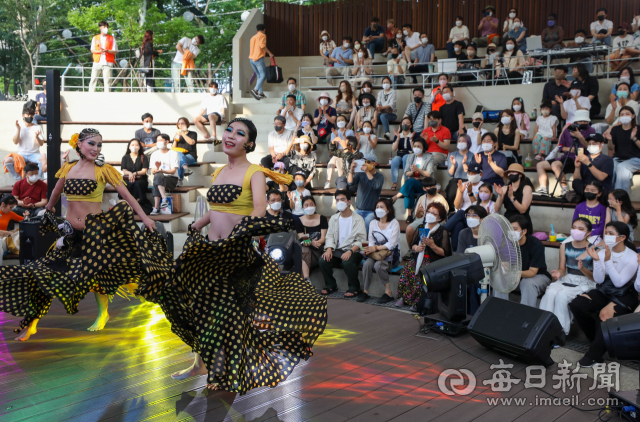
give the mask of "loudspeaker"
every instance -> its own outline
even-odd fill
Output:
[[[556,316],[552,313],[528,306],[494,297],[488,297],[478,309],[468,327],[469,332],[473,338],[485,347],[507,355],[529,364],[540,364],[546,366],[551,366],[554,362],[550,355],[554,345],[565,345],[565,339],[564,332]]]
[[[451,270],[450,286],[449,290],[444,292],[440,292],[439,296],[438,307],[439,311],[443,316],[451,321],[461,321],[465,319],[467,315],[467,271],[464,269]]]
[[[51,245],[55,243],[57,239],[57,233],[49,232],[43,235],[39,231],[40,227],[43,223],[43,219],[39,218],[38,219],[24,220],[19,223],[19,230],[20,242],[19,257],[20,265],[25,265],[45,256]]]
[[[629,314],[611,318],[601,323],[601,327],[605,343],[610,357],[621,360],[633,359],[634,360],[640,358],[640,313]]]

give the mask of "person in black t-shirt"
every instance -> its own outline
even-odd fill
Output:
[[[458,136],[465,133],[464,118],[465,111],[462,103],[454,99],[454,93],[453,89],[449,84],[442,89],[442,95],[446,102],[445,104],[440,107],[440,111],[443,117],[442,121],[442,125],[451,131],[452,140],[457,140]]]
[[[547,100],[551,102],[552,106],[551,114],[555,116],[560,121],[562,120],[560,104],[557,103],[556,96],[563,98],[564,94],[569,91],[570,82],[566,81],[566,76],[568,72],[568,68],[564,65],[559,65],[554,68],[554,79],[544,84],[542,97],[542,101]]]
[[[197,162],[197,133],[193,131],[188,130],[190,125],[189,121],[185,116],[178,119],[176,126],[177,126],[178,130],[174,136],[173,148],[178,153],[179,161],[178,175],[179,179],[178,186],[182,186],[182,181],[185,175],[190,175],[194,172],[187,167]]]
[[[638,138],[636,118],[635,111],[630,106],[625,106],[620,109],[618,120],[620,124],[609,128],[605,133],[604,137],[608,140],[608,148],[609,154],[613,156],[615,176],[615,188],[630,192],[630,186],[633,175],[636,171],[640,170],[640,149]]]
[[[148,179],[147,172],[149,168],[149,159],[142,151],[142,144],[138,139],[132,138],[127,146],[127,150],[121,161],[121,170],[123,173],[123,177],[126,183],[126,187],[129,192],[138,202],[146,214],[150,213],[152,208],[150,203],[147,198],[148,184]],[[118,198],[122,199],[120,194]]]
[[[584,188],[588,182],[595,180],[599,181],[607,191],[612,190],[613,186],[614,162],[612,158],[602,153],[605,141],[603,136],[597,133],[591,133],[587,139],[587,154],[577,155],[575,161],[575,167],[574,176],[572,184],[573,190],[581,197],[583,196]]]
[[[299,218],[294,220],[295,228],[302,245],[302,273],[305,280],[309,281],[310,270],[318,267],[319,260],[322,255],[328,227],[328,221],[326,217],[316,213],[316,203],[313,197],[307,196],[302,198],[304,215]]]

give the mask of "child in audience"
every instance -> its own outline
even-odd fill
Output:
[[[627,224],[630,230],[629,240],[633,242],[634,240],[634,228],[637,227],[638,223],[636,212],[626,191],[621,189],[616,189],[608,194],[608,203],[610,208],[608,211],[606,219],[606,223],[619,221]]]
[[[486,210],[488,214],[496,213],[495,203],[492,199],[493,194],[492,185],[489,183],[483,183],[480,187],[478,193],[478,197],[476,201],[476,205],[480,205]]]
[[[524,101],[521,97],[517,97],[512,100],[512,104],[511,108],[514,113],[514,115],[517,125],[517,127],[520,132],[522,139],[527,139],[530,129],[530,119],[525,109]]]
[[[371,154],[375,156],[375,149],[378,143],[378,139],[375,134],[372,133],[373,129],[373,125],[371,121],[364,121],[362,127],[363,133],[359,134],[358,146],[358,150],[364,155]]]
[[[575,209],[573,217],[574,221],[580,217],[585,218],[592,223],[592,227],[591,236],[602,236],[607,219],[611,219],[609,209],[603,203],[603,187],[600,182],[592,180],[585,185],[584,192],[585,201],[578,204]]]
[[[460,232],[457,241],[457,248],[453,250],[455,254],[462,254],[468,248],[474,247],[478,246],[479,227],[484,218],[488,216],[486,209],[479,205],[472,205],[465,211],[465,218],[467,227]],[[468,304],[469,314],[474,315],[480,305],[480,295],[478,291],[481,287],[479,282],[467,285]]]
[[[533,153],[534,151],[536,161],[543,161],[547,155],[549,155],[551,148],[551,144],[557,139],[557,127],[558,121],[557,117],[551,114],[551,112],[553,107],[551,102],[545,99],[540,106],[541,114],[536,120],[536,127],[533,133]]]
[[[13,210],[17,205],[17,199],[11,194],[4,194],[0,200],[0,230],[5,231],[9,230],[13,230],[15,225],[24,219],[23,217],[13,212]],[[28,215],[28,212],[25,212],[25,215]]]
[[[303,203],[302,199],[311,195],[310,191],[305,188],[304,184],[307,178],[307,174],[303,171],[299,171],[294,174],[294,183],[297,189],[286,192],[290,203],[290,207],[294,216],[298,218],[304,214]]]

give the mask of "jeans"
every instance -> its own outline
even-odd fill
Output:
[[[393,184],[397,183],[398,179],[398,171],[400,168],[400,164],[402,164],[403,175],[404,173],[404,167],[405,169],[407,159],[409,154],[407,154],[403,156],[397,156],[392,159],[391,166],[391,176],[392,182]]]
[[[39,179],[43,179],[43,175],[41,159],[41,155],[38,151],[37,153],[25,154],[19,154],[24,158],[25,164],[30,162],[38,165],[39,169]],[[13,157],[6,157],[4,163],[4,164],[9,172],[16,181],[19,181],[22,177],[15,171]]]
[[[635,157],[624,161],[619,161],[618,159],[614,159],[614,167],[615,189],[622,189],[626,191],[630,190],[631,183],[633,175],[636,171],[640,170],[640,158]]]
[[[452,42],[450,42],[446,44],[446,46],[448,54],[448,58],[455,58],[454,43]]]
[[[180,79],[181,75],[182,63],[172,62],[171,63],[172,88],[172,92],[181,92],[181,83]],[[194,88],[193,82],[192,71],[187,71],[185,77],[186,82],[189,92],[194,92]]]
[[[404,204],[406,209],[413,209],[416,201],[416,196],[420,196],[425,193],[421,181],[413,178],[406,180],[399,192],[404,196]]]
[[[264,60],[264,56],[256,61],[250,59],[250,63],[255,72],[257,76],[257,80],[256,84],[254,88],[255,91],[261,94],[263,94],[262,85],[266,79],[266,66]]]
[[[371,59],[375,59],[374,58],[376,47],[380,47],[380,49],[382,49],[384,45],[384,37],[382,38],[378,38],[372,41],[367,44],[367,47],[369,51],[369,55]]]
[[[378,123],[383,125],[384,131],[386,133],[390,133],[390,128],[389,123],[390,121],[394,121],[397,119],[397,115],[394,113],[383,113],[378,115]]]
[[[605,44],[610,47],[611,47],[612,43],[612,39],[611,35],[609,36],[604,38],[600,40],[595,40],[594,39],[593,44],[598,45]]]
[[[359,252],[353,253],[347,261],[342,261],[341,256],[346,251],[334,250],[332,258],[330,261],[325,261],[324,257],[320,257],[319,266],[323,276],[326,288],[329,289],[337,288],[337,282],[333,274],[333,268],[342,268],[347,276],[349,292],[360,292],[360,283],[358,277],[358,265],[362,260],[362,256]]]
[[[37,124],[46,123],[47,123],[47,119],[46,116],[38,115],[40,114],[35,114],[34,116],[34,120]]]
[[[367,234],[367,239],[368,237],[368,230],[370,222],[375,219],[375,215],[373,211],[365,210],[361,210],[359,209],[355,212],[359,215],[364,219],[366,232]]]
[[[391,80],[393,89],[396,90],[398,84],[400,85],[404,85],[405,83],[405,77],[401,75],[390,75]]]
[[[193,156],[189,154],[185,154],[181,152],[177,152],[179,159],[178,176],[181,181],[184,177],[184,170],[183,165],[187,165],[188,166],[193,164],[197,161],[196,160]]]
[[[451,216],[448,220],[444,227],[451,235],[451,242],[453,251],[457,251],[458,240],[460,232],[467,227],[465,213],[466,215],[466,210],[459,210]]]

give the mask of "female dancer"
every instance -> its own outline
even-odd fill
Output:
[[[170,269],[171,261],[160,238],[143,233],[134,221],[133,208],[148,229],[154,231],[154,222],[145,215],[140,206],[123,185],[122,175],[111,166],[97,159],[102,147],[102,138],[97,130],[85,129],[79,134],[74,134],[69,143],[78,153],[81,159],[72,163],[66,163],[55,176],[59,178],[46,208],[44,231],[61,229],[62,236],[43,258],[23,266],[0,266],[0,311],[25,316],[16,332],[21,331],[16,340],[25,341],[36,332],[37,322],[48,312],[53,298],[57,297],[64,305],[68,313],[73,314],[78,311],[78,304],[90,291],[94,291],[99,309],[99,316],[89,330],[94,331],[102,329],[108,320],[108,296],[116,293],[120,286],[137,281],[145,282],[150,279],[162,276]],[[107,212],[101,212],[102,195],[107,183],[115,187],[117,191],[131,206],[121,202]],[[61,226],[51,212],[63,191],[67,195],[68,205],[67,219]]]
[[[291,176],[272,172],[249,162],[245,155],[256,148],[257,131],[252,121],[238,117],[230,122],[222,137],[223,152],[228,155],[228,163],[213,174],[213,184],[206,195],[211,211],[189,227],[189,235],[182,253],[175,263],[171,282],[139,286],[138,292],[148,300],[160,304],[175,333],[196,353],[193,365],[172,375],[176,380],[207,374],[208,388],[245,393],[250,389],[262,386],[274,386],[286,379],[298,362],[311,356],[311,347],[324,329],[327,320],[326,299],[316,293],[314,288],[296,272],[281,278],[277,265],[266,253],[261,255],[253,247],[253,236],[260,236],[289,230],[287,220],[266,216],[266,174],[278,184],[291,184]],[[199,231],[209,223],[208,240]]]

